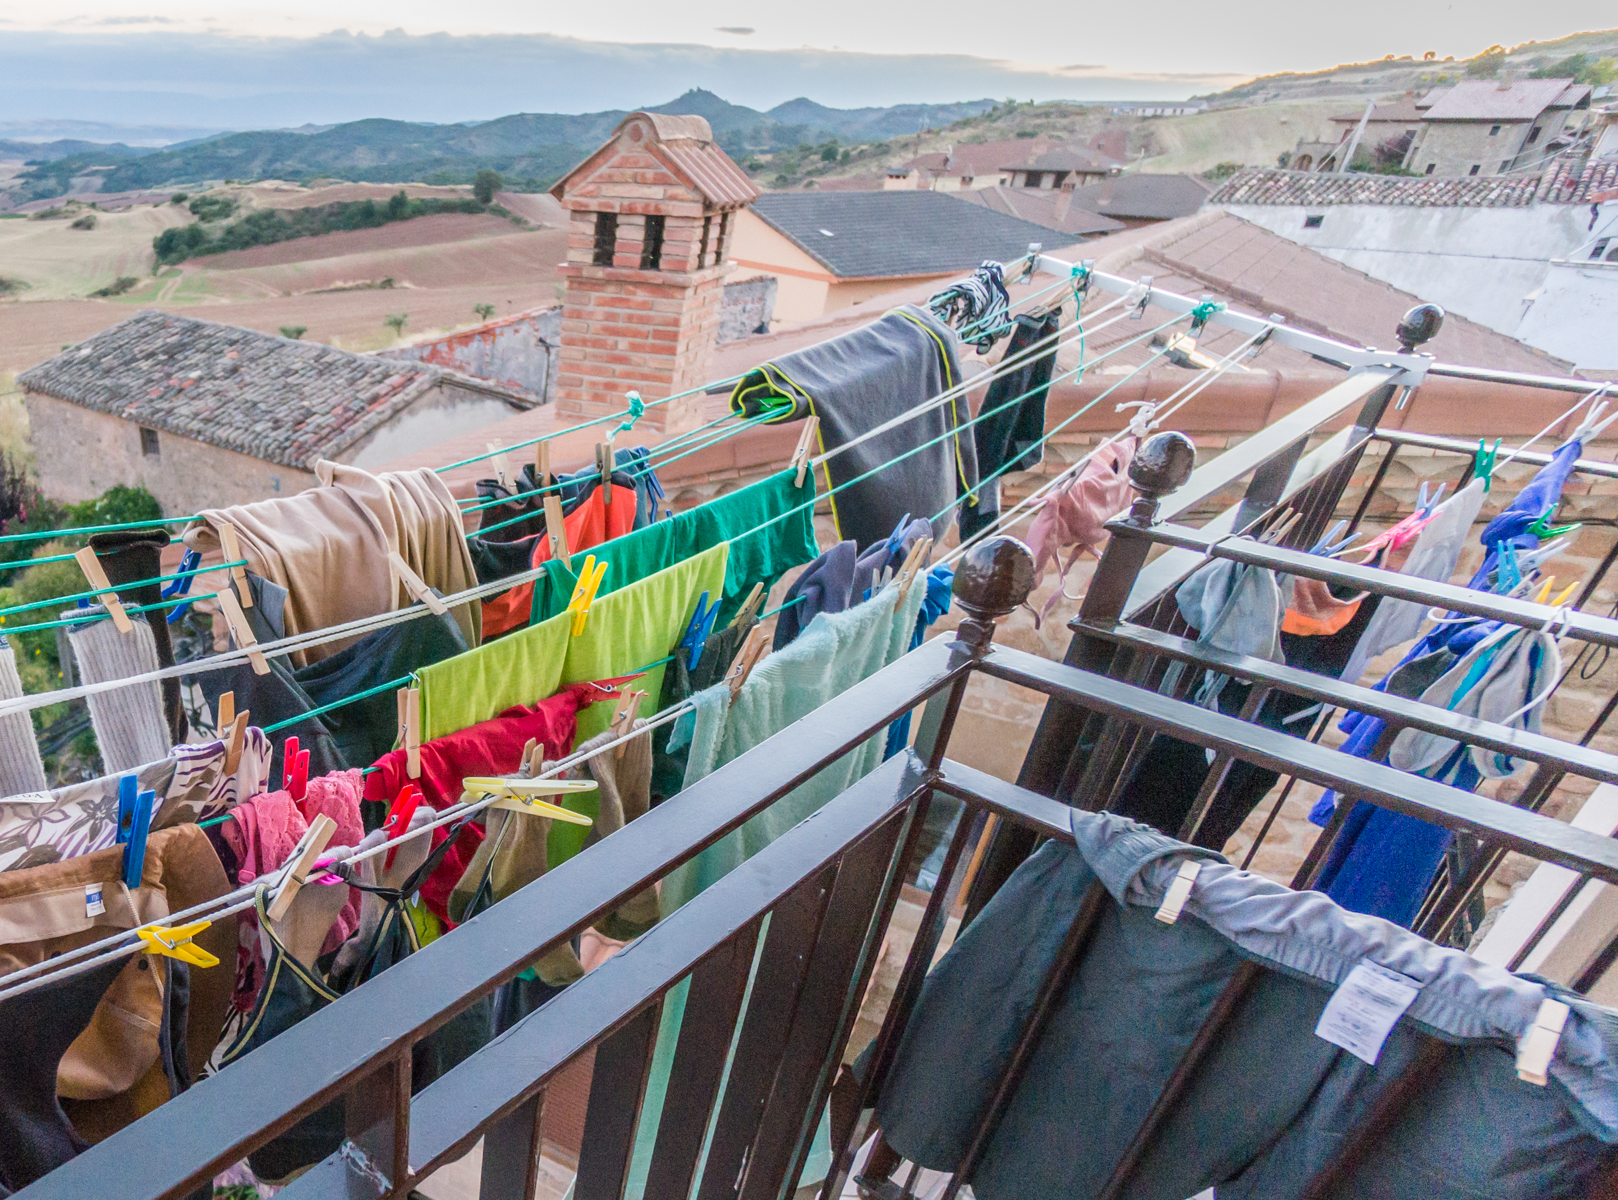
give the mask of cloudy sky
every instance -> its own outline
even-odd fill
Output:
[[[579,4],[492,0],[447,5],[438,0],[284,0],[260,5],[203,0],[0,0],[0,42],[8,49],[0,82],[0,111],[15,117],[176,122],[219,127],[335,121],[373,115],[440,121],[475,119],[517,110],[580,111],[655,102],[697,85],[761,109],[802,94],[838,107],[1007,96],[1042,99],[1175,98],[1221,89],[1254,75],[1321,68],[1393,54],[1470,56],[1494,42],[1512,45],[1615,24],[1611,0],[1559,0],[1553,5],[1500,0],[1363,0],[1346,10],[1315,10],[1291,0],[1156,0],[1150,5],[1031,0],[1006,8],[947,0],[929,6],[880,0],[817,0],[812,4],[762,4],[755,0],[624,0]]]

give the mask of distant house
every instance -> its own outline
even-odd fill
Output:
[[[1618,158],[1618,108],[1606,108],[1593,113],[1593,122],[1595,133],[1591,154],[1592,161]]]
[[[1123,222],[1088,211],[1073,202],[1074,191],[1070,189],[1053,190],[1024,188],[996,187],[954,193],[955,198],[1043,226],[1074,239],[1100,236],[1126,228]]]
[[[1207,111],[1207,103],[1203,101],[1186,101],[1184,102],[1156,102],[1122,103],[1113,105],[1110,110],[1113,115],[1131,115],[1141,117],[1150,117],[1192,115]]]
[[[1354,149],[1353,167],[1369,166],[1379,146],[1402,146],[1398,152],[1402,155],[1416,135],[1434,98],[1434,92],[1421,97],[1405,96],[1391,103],[1376,105],[1367,119],[1364,110],[1339,114],[1328,119],[1334,128],[1332,136],[1316,141],[1300,141],[1291,156],[1290,169],[1317,172],[1336,171],[1363,119],[1366,123],[1364,131]]]
[[[1592,88],[1569,79],[1526,79],[1514,81],[1469,80],[1424,96],[1422,120],[1402,164],[1418,174],[1445,176],[1488,176],[1540,169],[1566,145],[1574,116],[1589,110]]]
[[[1033,137],[954,146],[942,151],[925,154],[888,170],[884,183],[885,190],[912,190],[961,191],[1003,186],[1032,187],[1062,187],[1101,179],[1120,170],[1122,165],[1105,156],[1067,147],[1045,134]]]
[[[1215,186],[1199,176],[1180,174],[1125,174],[1073,190],[1072,203],[1082,209],[1114,219],[1131,228],[1155,222],[1180,218],[1197,212]]]
[[[1009,165],[1001,168],[1011,175],[1011,187],[1033,189],[1070,189],[1102,181],[1120,172],[1123,165],[1109,158],[1064,148],[1040,154],[1022,165]]]
[[[1050,228],[930,191],[766,193],[738,216],[730,253],[741,267],[777,278],[776,320],[790,325],[805,322],[888,291],[904,283],[957,275],[987,259],[1011,259],[1024,254],[1032,242],[1051,248],[1061,243]]]
[[[70,502],[92,498],[113,484],[144,485],[170,514],[246,502],[314,487],[316,461],[328,459],[368,468],[498,421],[539,402],[527,392],[436,366],[369,356],[193,318],[147,310],[20,374],[36,463],[45,494]]]

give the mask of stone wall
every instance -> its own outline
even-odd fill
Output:
[[[767,333],[773,316],[778,282],[773,276],[758,276],[742,280],[727,282],[724,286],[717,340],[721,344],[741,340],[755,333]]]
[[[543,309],[536,309],[440,337],[381,352],[381,356],[436,364],[480,379],[487,379],[523,390],[549,403],[554,383],[552,365],[560,343],[562,307],[557,305]]]

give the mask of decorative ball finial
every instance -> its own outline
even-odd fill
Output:
[[[985,540],[970,548],[957,565],[951,593],[968,615],[957,631],[957,638],[981,654],[991,639],[994,621],[1009,614],[1026,601],[1035,583],[1034,561],[1031,550],[1020,540],[1005,536],[996,536]]]
[[[1160,500],[1180,487],[1189,479],[1195,465],[1195,445],[1188,436],[1174,431],[1164,431],[1153,435],[1139,445],[1128,469],[1130,483],[1138,494],[1129,511],[1128,520],[1138,526],[1148,526],[1153,522]]]
[[[1420,346],[1435,337],[1441,329],[1446,315],[1444,309],[1434,304],[1425,303],[1412,307],[1404,316],[1395,331],[1403,353],[1413,353]]]

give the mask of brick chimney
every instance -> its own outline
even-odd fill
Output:
[[[550,190],[571,216],[568,259],[561,269],[565,281],[560,357],[555,397],[559,421],[575,422],[625,410],[625,392],[636,389],[647,403],[708,383],[719,321],[728,248],[736,213],[762,194],[713,140],[709,122],[699,117],[636,112],[624,119],[607,142]],[[704,397],[699,394],[647,411],[642,422],[664,432],[681,432],[701,423]]]

